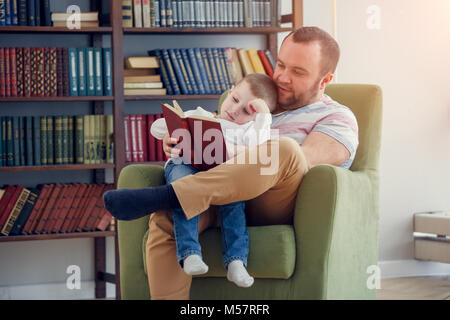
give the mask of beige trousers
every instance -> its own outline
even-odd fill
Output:
[[[211,170],[184,177],[172,183],[174,189],[181,205],[188,219],[200,214],[199,223],[199,234],[211,226],[217,226],[217,205],[225,204],[237,201],[246,201],[245,208],[248,226],[262,225],[287,224],[292,222],[296,196],[298,189],[303,177],[307,170],[306,160],[301,148],[295,140],[286,137],[274,140],[269,140],[265,144],[252,148],[221,165],[217,166]],[[147,268],[151,299],[189,299],[190,288],[192,277],[185,274],[177,261],[172,215],[170,211],[157,211],[150,216],[149,225],[150,230],[146,248]],[[273,163],[267,164],[267,158],[259,155],[263,154],[271,159]],[[264,171],[270,167],[276,168]],[[278,152],[276,157],[273,152]]]

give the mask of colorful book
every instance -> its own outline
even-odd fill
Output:
[[[15,222],[13,227],[10,233],[10,235],[20,235],[25,225],[39,196],[40,192],[41,191],[37,188],[31,188],[30,191],[29,195],[22,210],[19,215]]]
[[[249,74],[255,73],[255,72],[251,63],[246,49],[239,49],[238,51],[239,59],[241,63],[242,68],[245,76]]]
[[[182,157],[184,162],[190,164],[200,170],[207,170],[227,161],[227,155],[225,141],[221,128],[220,122],[216,119],[200,116],[186,116],[178,104],[174,99],[173,106],[166,104],[162,104],[162,108],[164,116],[170,136],[174,136],[173,133],[176,129],[184,129],[189,131],[190,142],[183,142],[183,137],[181,137],[180,145],[186,145],[191,148],[182,150]],[[195,139],[195,137],[203,137],[207,130],[211,130],[215,133],[214,146],[218,146],[218,148],[211,149],[211,142],[200,139]]]
[[[263,50],[259,50],[257,51],[262,64],[263,64],[265,71],[270,77],[272,77],[274,72],[273,68],[270,62],[265,54]]]
[[[209,81],[207,69],[202,58],[201,52],[199,48],[193,48],[189,49],[188,49],[191,59],[193,59],[192,55],[194,55],[195,59],[197,63],[201,78],[205,91],[206,94],[210,94],[213,93],[210,86],[210,81]]]
[[[19,196],[12,209],[2,229],[1,230],[1,234],[8,236],[13,228],[13,227],[29,196],[30,192],[28,189],[21,187],[21,191]]]
[[[133,27],[132,6],[132,4],[133,0],[122,0],[122,25],[124,28],[127,27]]]
[[[256,49],[252,48],[247,50],[248,55],[254,71],[257,73],[264,74],[266,74],[265,70],[260,58]]]

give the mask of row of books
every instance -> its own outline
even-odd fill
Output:
[[[124,116],[125,140],[125,154],[127,162],[163,161],[167,160],[163,151],[162,140],[157,139],[152,136],[150,131],[152,123],[163,116],[162,114],[134,114]]]
[[[18,47],[0,47],[0,97],[19,96],[27,97],[34,96],[112,96],[111,48],[64,48],[56,47],[40,48]]]
[[[112,225],[113,219],[109,212],[104,208],[102,196],[104,192],[113,189],[113,184],[93,184],[79,183],[57,184],[43,184],[35,188],[26,188],[20,185],[8,185],[0,190],[0,236],[63,233],[94,231],[103,231],[114,228]]]
[[[166,27],[183,28],[190,27],[199,28],[222,27],[271,27],[279,26],[281,22],[280,8],[281,0],[122,0],[122,5],[123,27]]]
[[[244,49],[226,48],[190,48],[186,49],[158,49],[147,52],[151,56],[156,56],[159,62],[159,72],[162,78],[163,83],[169,95],[178,94],[221,94],[242,79],[244,75],[256,72],[272,76],[275,62],[269,50]]]
[[[113,115],[77,115],[75,116],[26,116],[0,117],[0,167],[23,166],[59,165],[66,164],[97,164],[114,162]]]
[[[0,26],[51,26],[50,0],[0,0]]]

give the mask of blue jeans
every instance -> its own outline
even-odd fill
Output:
[[[245,203],[241,201],[237,202],[219,206],[219,216],[222,235],[222,243],[223,253],[222,258],[224,267],[227,268],[228,264],[234,260],[241,260],[246,267],[249,248],[249,240],[245,216],[244,207]],[[176,241],[177,255],[178,261],[181,266],[184,259],[189,255],[196,254],[202,257],[200,245],[198,239],[198,227],[199,215],[193,218],[188,220],[181,208],[172,210],[174,225],[174,232]],[[165,175],[166,183],[168,184],[185,176],[197,173],[199,171],[192,166],[183,163],[175,164],[172,160],[168,162],[165,171]]]

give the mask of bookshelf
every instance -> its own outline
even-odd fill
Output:
[[[167,37],[174,35],[190,36],[205,35],[261,35],[266,37],[266,49],[270,50],[275,59],[277,55],[277,33],[282,32],[288,32],[302,25],[302,0],[292,0],[293,14],[286,16],[282,16],[282,23],[292,22],[292,27],[220,28],[122,28],[122,2],[117,0],[109,0],[111,26],[92,27],[75,30],[59,27],[44,27],[12,26],[0,27],[0,36],[6,34],[16,34],[21,37],[34,37],[36,34],[49,37],[55,34],[63,34],[68,37],[81,35],[87,37],[91,47],[103,47],[103,36],[110,36],[110,45],[112,53],[113,91],[113,96],[43,97],[0,97],[0,109],[11,108],[1,103],[27,103],[32,102],[67,103],[67,109],[79,102],[89,103],[90,114],[105,114],[105,102],[110,103],[114,121],[114,164],[89,164],[6,167],[0,167],[0,173],[9,172],[20,174],[32,171],[69,171],[88,170],[93,172],[93,183],[100,183],[105,181],[105,169],[113,169],[114,184],[117,183],[120,172],[125,166],[134,164],[125,161],[124,118],[126,102],[139,101],[182,100],[218,100],[221,95],[169,95],[161,96],[157,95],[125,96],[123,91],[124,81],[124,37],[135,35],[157,35]],[[106,298],[106,282],[116,284],[116,298],[120,300],[119,258],[116,222],[116,231],[93,232],[8,236],[0,237],[0,243],[4,242],[66,239],[77,238],[94,238],[95,282],[96,286],[95,293],[96,298]],[[106,237],[115,237],[115,275],[106,273],[106,249],[105,241]],[[90,10],[102,12],[102,1],[90,0]],[[160,160],[153,162],[144,162],[144,164],[164,165]],[[144,56],[148,48],[144,46],[142,50]],[[61,46],[67,46],[62,41]],[[12,42],[9,46],[15,46]]]

